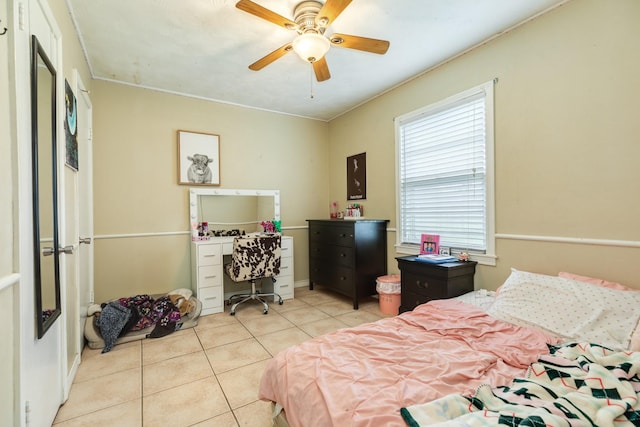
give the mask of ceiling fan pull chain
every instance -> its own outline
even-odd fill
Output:
[[[310,99],[314,99],[313,88],[313,67],[312,63],[309,63],[309,70],[310,70],[309,74],[310,80],[309,78],[310,84]]]

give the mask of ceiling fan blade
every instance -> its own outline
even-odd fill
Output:
[[[344,34],[334,34],[329,37],[332,44],[336,46],[364,51],[379,54],[386,54],[390,44],[388,41]]]
[[[296,23],[250,0],[241,0],[236,3],[237,8],[258,17],[290,30],[295,30],[297,27]]]
[[[334,21],[351,2],[353,0],[327,0],[316,16],[316,23],[321,26],[326,28]]]
[[[313,67],[316,77],[317,81],[320,82],[327,80],[331,77],[327,63],[324,55],[322,58],[312,63]]]
[[[260,70],[286,54],[293,49],[291,43],[287,43],[279,48],[272,52],[250,65],[249,64],[249,69],[256,71]]]

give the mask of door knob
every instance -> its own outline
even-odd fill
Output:
[[[91,244],[91,238],[89,237],[85,238],[81,238],[80,236],[79,240],[79,244]]]
[[[73,245],[68,245],[70,246],[60,247],[58,250],[59,253],[69,254],[73,254],[74,249]]]
[[[52,247],[45,247],[43,248],[42,249],[42,255],[45,256],[49,256],[53,254],[54,252],[54,248]]]

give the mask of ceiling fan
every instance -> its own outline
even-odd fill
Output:
[[[299,35],[292,41],[282,46],[250,65],[249,69],[257,71],[270,64],[292,50],[296,52],[302,59],[312,64],[317,81],[321,82],[331,78],[325,56],[331,45],[379,54],[385,54],[389,47],[389,41],[344,34],[332,34],[328,37],[324,35],[325,31],[350,3],[353,0],[328,0],[323,4],[318,1],[303,1],[294,8],[292,21],[250,0],[241,0],[236,3],[237,8],[289,30],[296,31]]]

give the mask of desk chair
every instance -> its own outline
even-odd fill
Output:
[[[230,315],[234,315],[238,305],[250,300],[259,300],[264,306],[263,314],[267,315],[269,308],[268,303],[261,297],[274,296],[279,298],[278,304],[283,305],[282,296],[274,292],[266,294],[256,290],[256,279],[270,278],[275,283],[275,276],[280,273],[281,253],[281,234],[262,234],[260,235],[234,237],[232,262],[225,265],[225,273],[235,282],[249,281],[251,285],[251,293],[239,294],[232,295],[227,301],[227,305],[231,305]],[[234,299],[241,298],[241,300],[232,305]]]

